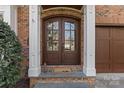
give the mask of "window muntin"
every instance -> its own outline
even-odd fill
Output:
[[[65,39],[64,50],[67,51],[75,51],[75,24],[70,22],[64,22],[64,27]]]
[[[60,38],[59,33],[63,34],[62,33],[64,34],[60,36],[65,39],[62,40],[64,40],[62,44],[60,45],[64,48],[61,48],[65,50],[63,51],[75,51],[76,37],[75,38],[76,32],[76,26],[75,24],[77,23],[66,21],[64,21],[64,26],[61,30],[61,31],[65,31],[63,32],[58,31],[60,30],[59,24],[59,21],[51,21],[53,22],[48,22],[47,25],[47,50],[50,51],[58,51],[59,49],[59,38],[60,40],[59,36]]]
[[[47,35],[47,50],[50,51],[58,51],[59,43],[59,22],[57,21],[53,21],[55,22],[51,22],[47,24],[47,32],[48,30]]]

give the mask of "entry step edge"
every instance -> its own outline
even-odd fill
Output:
[[[39,83],[34,86],[34,88],[89,88],[90,87],[87,83],[83,82],[84,83]]]
[[[69,78],[67,77],[75,78],[79,78],[86,77],[86,75],[82,72],[41,72],[40,77],[43,78]]]

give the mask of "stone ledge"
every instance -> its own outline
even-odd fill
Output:
[[[54,73],[50,72],[45,72],[47,73],[42,72],[40,75],[40,77],[45,78],[55,78],[53,77],[58,78],[60,77],[61,78],[71,77],[78,78],[86,77],[84,73],[82,72],[60,72],[62,73],[58,72],[60,73],[55,72],[57,73],[53,72]]]

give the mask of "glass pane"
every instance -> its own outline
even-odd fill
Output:
[[[70,31],[65,31],[65,40],[70,40]]]
[[[47,26],[49,30],[52,30],[52,23],[48,23],[48,26]]]
[[[48,51],[52,51],[52,41],[47,41],[47,49]]]
[[[58,31],[53,31],[53,40],[58,40]]]
[[[70,41],[65,41],[65,49],[66,51],[70,51]]]
[[[53,29],[55,30],[56,28],[56,31],[59,27],[58,26],[58,22],[56,21],[57,22],[53,22]]]
[[[71,51],[74,51],[75,49],[75,42],[73,41],[71,41]]]
[[[52,30],[48,31],[48,37],[47,35],[48,38],[46,39],[51,41],[52,39]]]
[[[57,51],[58,49],[58,41],[53,41],[53,51]]]
[[[72,22],[71,25],[71,30],[75,30],[75,26]]]
[[[75,38],[74,31],[71,31],[71,40],[75,40],[73,39]]]
[[[64,23],[65,27],[66,30],[70,30],[70,23],[68,22],[66,22]]]

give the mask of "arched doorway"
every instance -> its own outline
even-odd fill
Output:
[[[79,10],[75,10],[75,9],[62,7],[49,9],[44,10],[40,12],[39,6],[30,6],[29,9],[29,29],[29,62],[29,76],[32,77],[39,76],[39,75],[41,71],[40,69],[44,69],[46,72],[46,70],[48,70],[43,68],[47,66],[43,65],[40,65],[44,63],[44,55],[43,48],[44,46],[42,42],[45,40],[41,39],[45,36],[41,33],[45,32],[42,25],[39,24],[43,24],[44,18],[50,16],[54,17],[58,15],[65,15],[69,17],[73,16],[73,18],[81,19],[80,20],[80,25],[81,33],[78,35],[81,37],[80,42],[81,40],[80,49],[81,49],[80,53],[81,57],[80,56],[81,63],[80,68],[81,66],[81,69],[79,70],[78,71],[83,71],[87,76],[95,76],[95,64],[94,66],[95,61],[94,57],[95,57],[94,47],[95,33],[94,35],[95,29],[95,7],[89,5],[84,7],[84,34],[83,31],[83,13]],[[73,68],[78,66],[76,66],[74,64]],[[71,66],[66,66],[67,68]],[[68,71],[72,71],[72,69],[71,69]],[[57,66],[59,69],[60,67],[59,65],[59,67]],[[55,67],[56,66],[53,66],[51,67]],[[77,68],[76,67],[76,72],[77,70]],[[84,68],[82,69],[82,66]],[[41,22],[40,20],[41,17]],[[65,72],[67,72],[66,70]],[[75,72],[75,69],[74,70]]]
[[[74,18],[62,17],[58,16],[60,17],[49,18],[51,19],[46,19],[43,24],[44,24],[44,34],[43,32],[44,40],[44,49],[43,47],[44,53],[44,62],[48,65],[79,65],[80,63],[80,52],[79,54],[80,46],[80,35],[79,37],[80,33],[79,22],[75,19]]]

